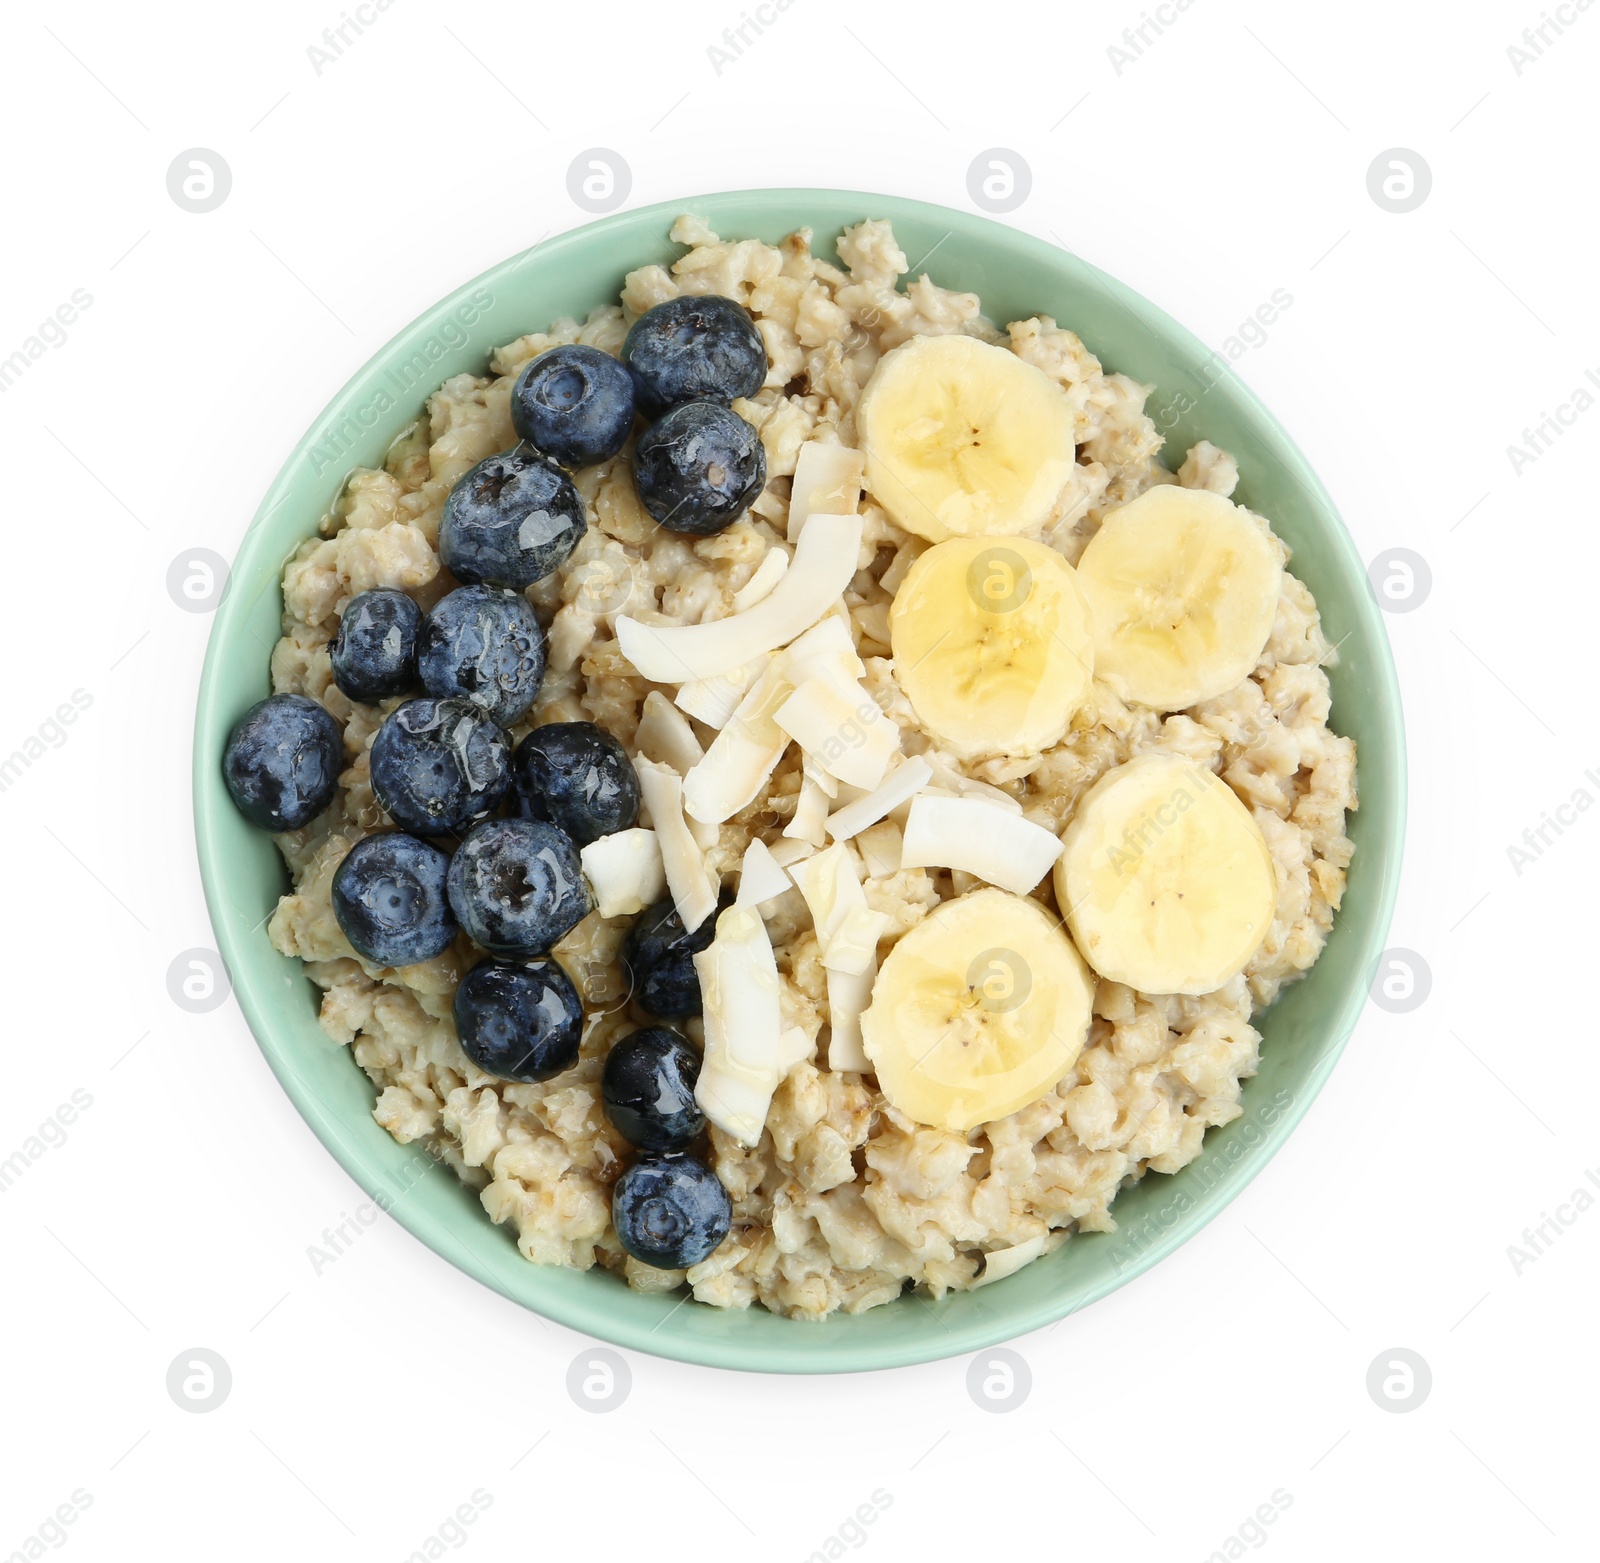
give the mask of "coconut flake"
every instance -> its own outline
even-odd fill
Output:
[[[837,841],[843,841],[883,819],[894,809],[911,798],[930,783],[933,773],[927,762],[917,755],[902,759],[871,793],[833,812],[825,822],[827,834]]]
[[[830,807],[837,798],[841,784],[820,765],[814,756],[802,752],[802,766],[803,778],[813,781],[823,792],[829,801]]]
[[[856,698],[847,697],[831,679],[812,677],[799,684],[773,718],[828,774],[847,784],[869,790],[881,782],[897,748],[898,728],[883,719],[883,714],[859,684],[849,684]]]
[[[759,838],[752,837],[742,858],[739,883],[735,904],[757,906],[782,894],[793,887],[790,877],[774,859],[773,854]]]
[[[851,624],[840,603],[835,608],[789,645],[784,652],[790,682],[797,685],[812,677],[834,678],[842,688],[847,688],[864,674],[866,668],[856,652]]]
[[[660,848],[666,882],[686,931],[693,932],[715,909],[718,895],[700,848],[689,829],[682,808],[684,780],[669,765],[640,757],[634,761],[644,803],[649,809]]]
[[[860,1033],[860,1015],[868,1004],[877,968],[876,948],[888,919],[868,907],[851,854],[840,842],[789,869],[811,912],[826,975],[831,1032],[828,1055],[830,1069],[868,1070]]]
[[[754,907],[734,905],[720,914],[711,946],[692,957],[701,985],[705,1044],[702,1065],[694,1097],[709,1120],[749,1148],[759,1143],[773,1092],[793,1063],[794,1039],[781,1029],[780,984],[773,950],[763,922]]]
[[[902,864],[902,835],[900,827],[894,821],[884,820],[859,832],[852,839],[862,856],[867,875],[876,878],[889,876],[899,871]]]
[[[856,512],[864,482],[865,455],[860,450],[834,443],[810,439],[800,446],[792,479],[787,525],[787,538],[792,544],[800,538],[807,520],[815,512],[842,514]]]
[[[636,749],[646,757],[668,765],[684,777],[704,756],[704,749],[685,716],[658,691],[652,690],[646,695],[635,737]],[[690,816],[685,821],[701,852],[710,850],[717,844],[719,830],[717,825],[704,823]]]
[[[797,546],[792,564],[767,597],[747,610],[709,623],[681,626],[652,626],[620,614],[614,627],[621,652],[643,678],[669,684],[715,677],[792,641],[827,612],[855,574],[864,523],[861,515],[812,515]]]
[[[841,605],[784,650],[788,679],[797,689],[814,680],[837,694],[833,719],[840,735],[823,743],[826,755],[848,748],[844,764],[866,774],[881,753],[885,769],[901,745],[899,728],[883,711],[861,682],[866,670],[855,648],[854,633],[849,615]],[[883,777],[881,769],[870,783],[849,783],[868,791]],[[857,744],[874,758],[870,763],[856,752]],[[850,779],[836,772],[847,783]]]
[[[814,848],[821,848],[824,842],[829,800],[826,790],[812,774],[804,774],[793,817],[782,831],[782,836],[804,841]]]
[[[790,562],[789,552],[780,546],[774,546],[769,549],[745,585],[732,595],[733,612],[744,612],[766,598],[787,572]]]
[[[772,719],[791,691],[780,662],[774,658],[742,700],[705,755],[684,778],[684,805],[692,818],[714,826],[730,818],[754,800],[770,776],[790,739]]]
[[[685,716],[660,691],[652,690],[645,697],[635,736],[635,747],[645,758],[669,765],[683,777],[704,757],[704,749]]]
[[[790,868],[790,877],[801,891],[811,913],[816,935],[825,963],[830,940],[852,911],[867,905],[849,849],[840,842]]]
[[[858,975],[829,970],[827,980],[830,1032],[828,1048],[828,1067],[835,1071],[851,1070],[866,1073],[872,1068],[865,1054],[861,1031],[861,1016],[869,1004],[877,972],[876,955],[866,969]]]
[[[984,1269],[973,1283],[974,1288],[983,1286],[1010,1276],[1038,1257],[1042,1253],[1045,1239],[1042,1234],[1011,1246],[987,1252],[984,1257]]]
[[[796,1026],[788,1028],[779,1038],[776,1063],[781,1072],[780,1080],[797,1064],[813,1055],[813,1043],[802,1029]]]
[[[783,838],[771,846],[769,850],[774,862],[785,869],[813,855],[816,849],[810,842],[802,838]]]
[[[580,850],[581,867],[593,891],[601,918],[636,914],[659,899],[667,887],[659,840],[654,830],[637,827],[602,836]]]
[[[855,975],[875,968],[877,947],[890,921],[885,913],[872,910],[864,905],[852,908],[829,939],[823,959],[824,966],[831,973]]]
[[[690,716],[717,730],[722,729],[731,718],[741,699],[765,669],[771,659],[767,653],[737,668],[709,679],[688,681],[680,685],[674,698],[676,705]]]
[[[1048,873],[1062,850],[1062,842],[1050,831],[987,801],[922,793],[913,798],[903,835],[902,866],[957,868],[1016,894],[1025,896]]]

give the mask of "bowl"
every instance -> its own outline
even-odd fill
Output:
[[[987,219],[906,199],[854,192],[796,189],[721,193],[618,213],[547,241],[483,274],[409,324],[347,383],[288,457],[244,538],[215,618],[199,687],[194,756],[194,802],[199,863],[216,936],[240,1005],[271,1067],[315,1134],[364,1190],[432,1250],[490,1287],[542,1315],[624,1347],[722,1368],[779,1372],[830,1372],[887,1368],[974,1351],[1049,1323],[1110,1293],[1188,1240],[1268,1164],[1327,1079],[1360,1013],[1389,922],[1401,860],[1405,777],[1400,698],[1385,632],[1360,559],[1326,492],[1280,425],[1202,343],[1151,303],[1067,252]],[[683,210],[702,214],[721,235],[777,241],[801,224],[812,228],[815,253],[828,255],[842,227],[866,217],[889,218],[908,257],[928,256],[936,283],[977,293],[997,323],[1045,312],[1075,330],[1106,365],[1152,385],[1171,460],[1205,437],[1239,458],[1239,500],[1271,519],[1316,598],[1340,659],[1331,670],[1334,727],[1357,740],[1361,806],[1349,825],[1356,847],[1343,906],[1318,964],[1255,1022],[1264,1034],[1260,1072],[1244,1086],[1241,1118],[1208,1134],[1201,1156],[1175,1176],[1152,1174],[1118,1196],[1116,1233],[1079,1235],[1010,1278],[936,1303],[910,1296],[863,1313],[808,1324],[766,1312],[680,1305],[681,1296],[634,1293],[614,1274],[533,1266],[519,1255],[510,1229],[492,1225],[474,1194],[449,1175],[414,1180],[413,1155],[372,1120],[373,1087],[351,1056],[318,1028],[318,994],[297,962],[272,950],[263,923],[289,882],[273,843],[236,812],[221,781],[220,758],[231,723],[269,689],[267,650],[279,635],[281,565],[329,507],[350,468],[377,464],[444,378],[483,368],[490,348],[615,298],[627,270],[682,254],[666,235]]]

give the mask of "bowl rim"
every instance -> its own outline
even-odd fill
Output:
[[[373,353],[328,400],[282,463],[240,539],[212,625],[197,691],[192,780],[196,847],[207,908],[239,1006],[270,1068],[313,1133],[358,1185],[436,1255],[517,1304],[592,1338],[657,1356],[719,1369],[791,1373],[874,1371],[956,1356],[1018,1337],[1088,1307],[1156,1265],[1215,1219],[1268,1164],[1308,1111],[1345,1049],[1365,1002],[1366,988],[1350,980],[1324,1033],[1324,1049],[1287,1106],[1193,1214],[1174,1221],[1125,1267],[1078,1292],[1068,1289],[1029,1306],[1014,1303],[999,1319],[984,1315],[862,1348],[810,1336],[836,1322],[785,1321],[809,1335],[804,1352],[775,1355],[767,1341],[658,1334],[650,1313],[596,1316],[585,1307],[581,1288],[550,1288],[535,1301],[509,1288],[471,1256],[435,1239],[435,1219],[393,1199],[350,1135],[353,1126],[319,1099],[278,1042],[266,986],[246,976],[244,937],[225,912],[225,865],[215,824],[225,797],[217,757],[228,723],[221,706],[222,665],[245,602],[231,589],[235,576],[266,547],[264,524],[322,430],[373,377],[393,349],[468,300],[475,290],[530,258],[581,249],[599,236],[659,224],[663,233],[686,210],[715,219],[750,203],[827,204],[944,224],[982,242],[999,243],[1057,270],[1065,259],[1088,272],[1113,301],[1184,352],[1205,361],[1210,352],[1194,334],[1143,295],[1068,250],[988,217],[902,196],[815,186],[707,192],[620,210],[545,239],[494,264],[421,312]],[[1407,807],[1407,769],[1401,693],[1381,609],[1370,591],[1354,593],[1350,611],[1371,654],[1373,721],[1382,726],[1392,801],[1363,852],[1378,877],[1355,974],[1371,971],[1390,926],[1401,871]],[[1230,375],[1229,390],[1242,412],[1268,433],[1293,489],[1304,498],[1315,527],[1351,576],[1365,578],[1365,567],[1331,497],[1288,432],[1242,379]],[[276,591],[282,563],[266,587]]]

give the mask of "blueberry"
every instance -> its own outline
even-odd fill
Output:
[[[336,919],[353,948],[368,960],[384,966],[400,967],[431,959],[449,948],[459,928],[446,899],[446,883],[449,855],[435,845],[404,833],[392,832],[363,837],[342,859],[332,881],[332,902]]]
[[[460,581],[523,589],[549,575],[571,555],[586,528],[584,505],[570,478],[553,461],[524,444],[485,459],[458,481],[446,499],[438,536],[438,551],[443,562]]]
[[[682,1018],[702,1013],[701,992],[692,957],[709,946],[715,934],[715,915],[707,916],[693,933],[687,932],[670,896],[641,912],[623,945],[622,958],[630,978],[632,998],[648,1013],[663,1018]]]
[[[547,820],[561,828],[581,847],[602,836],[635,826],[639,811],[640,789],[636,772],[622,745],[610,734],[590,722],[551,723],[534,729],[517,745],[513,758],[513,777],[519,812],[526,818]]]
[[[380,589],[359,594],[350,600],[342,614],[330,654],[334,682],[349,699],[371,703],[406,693],[416,682],[416,644],[422,617],[416,602],[400,590]]]
[[[757,394],[766,379],[768,365],[764,342],[750,314],[735,301],[720,295],[679,297],[651,308],[631,326],[623,346],[623,357],[633,375],[640,409],[653,416],[678,403],[705,399],[724,402]]]
[[[714,1173],[694,1158],[681,1154],[646,1155],[632,1165],[612,1187],[612,1219],[621,1245],[634,1259],[657,1268],[680,1269],[700,1263],[716,1250],[730,1230],[732,1213],[729,1195]]]
[[[495,818],[478,824],[466,837],[452,858],[447,887],[449,899],[459,923],[478,944],[499,954],[522,955],[546,952],[592,910],[591,895],[582,876],[577,848],[561,830],[547,822]]]
[[[474,966],[461,981],[455,995],[453,1013],[462,1050],[484,1072],[510,1081],[533,1082],[545,1081],[571,1067],[578,1059],[583,1026],[582,1002],[569,976],[556,961],[548,959],[514,962],[491,959]]]
[[[648,1151],[673,1151],[687,1148],[704,1128],[705,1118],[695,1100],[694,1089],[701,1065],[700,1055],[684,1037],[667,1027],[652,1027],[632,1032],[615,1043],[607,1055],[602,1076],[602,1098],[610,1123],[632,1144]]]
[[[635,410],[634,382],[626,367],[614,357],[585,345],[560,345],[540,355],[526,366],[512,387],[510,407],[512,423],[519,437],[566,468],[579,469],[610,459],[620,451],[632,429]]]
[[[766,484],[766,463],[763,446],[755,428],[729,409],[711,401],[683,403],[652,424],[640,436],[634,457],[635,488],[646,511],[665,528],[704,537],[722,530],[746,510]]]
[[[305,826],[328,806],[335,794],[344,757],[341,726],[323,706],[305,696],[279,693],[254,704],[230,731],[223,759],[224,782],[238,809],[251,824],[268,831],[283,832]]]
[[[510,785],[510,744],[502,730],[474,704],[464,699],[417,698],[400,705],[385,719],[370,748],[370,781],[378,802],[401,828],[426,836],[462,831],[497,807]]]
[[[545,636],[531,605],[521,592],[485,585],[461,587],[442,598],[425,618],[418,638],[417,665],[422,686],[434,697],[463,696],[504,727],[516,721],[532,707],[545,670]]]

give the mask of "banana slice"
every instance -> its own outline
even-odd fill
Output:
[[[1083,957],[1102,976],[1149,994],[1205,994],[1218,988],[1242,970],[1264,940],[1274,917],[1277,889],[1275,865],[1259,828],[1237,795],[1217,775],[1177,756],[1149,753],[1108,771],[1079,801],[1053,874],[1057,900]]]
[[[1278,550],[1263,523],[1218,494],[1164,484],[1110,513],[1079,559],[1076,575],[1090,609],[1097,671],[1123,699],[1167,711],[1180,711],[1231,690],[1254,670],[1273,628],[1283,571]]]
[[[1055,550],[1029,539],[953,538],[926,550],[912,567],[890,606],[890,629],[895,675],[924,727],[960,758],[1038,753],[1059,741],[1091,690],[1095,656],[1087,608],[1072,567]]]
[[[995,889],[982,889],[943,904],[897,942],[881,966],[861,1028],[864,1050],[890,1103],[916,1122],[961,1132],[1011,1114],[1045,1095],[1073,1066],[1088,1034],[1094,981],[1071,942],[1036,901]]]
[[[855,411],[858,439],[866,454],[866,486],[901,527],[937,543],[951,536],[1010,535],[1043,521],[1075,466],[1075,417],[1065,394],[1049,377],[1008,350],[960,334],[915,337],[883,356],[870,377]]]

